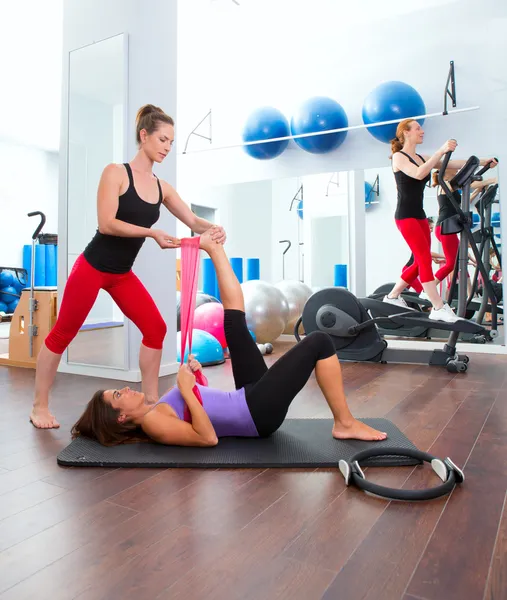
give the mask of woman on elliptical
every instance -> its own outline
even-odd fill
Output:
[[[437,187],[437,199],[439,207],[438,217],[435,228],[435,235],[441,244],[445,257],[445,261],[435,275],[435,280],[437,285],[447,277],[455,268],[459,247],[459,237],[457,233],[449,234],[442,234],[441,230],[443,221],[458,213],[438,181],[438,169],[433,174],[433,187]],[[453,178],[457,173],[458,169],[447,168],[444,175],[444,179],[452,193],[453,197],[458,205],[461,205],[461,194],[459,190],[453,189],[450,183]],[[496,182],[496,178],[491,178],[482,181],[472,182],[471,187],[474,191],[471,197],[471,201],[486,187]],[[496,160],[492,160],[489,168],[494,168],[497,164]]]
[[[431,176],[431,171],[436,168],[440,168],[442,159],[447,152],[453,152],[457,146],[456,139],[449,140],[431,156],[423,156],[416,153],[416,147],[424,141],[424,131],[419,123],[413,119],[405,119],[398,124],[396,136],[391,142],[392,156],[392,165],[396,182],[398,200],[395,215],[395,223],[414,255],[415,260],[413,265],[404,271],[402,275],[389,294],[384,297],[384,301],[398,305],[406,310],[410,310],[400,295],[404,289],[410,286],[412,282],[418,275],[424,290],[433,306],[428,317],[432,320],[452,323],[459,320],[448,304],[443,301],[438,292],[432,268],[431,239],[429,227],[423,205],[425,187]],[[451,160],[448,164],[449,169],[459,169],[465,164],[465,160]],[[482,160],[480,164],[488,164],[492,159]]]
[[[343,387],[341,367],[331,337],[323,332],[313,332],[286,353],[269,370],[249,331],[246,322],[243,290],[232,268],[222,245],[213,241],[211,231],[200,236],[200,247],[211,256],[217,275],[220,294],[224,309],[224,328],[230,355],[235,386],[235,391],[225,391],[197,385],[203,403],[202,406],[193,390],[196,383],[195,371],[202,367],[190,356],[188,363],[180,367],[177,377],[177,385],[171,389],[154,405],[147,404],[145,394],[126,388],[97,391],[72,429],[73,438],[80,435],[98,440],[102,445],[115,445],[123,442],[149,438],[161,444],[181,446],[215,446],[221,437],[267,437],[274,433],[285,420],[290,404],[305,385],[313,372],[331,411],[334,421],[330,435],[338,439],[354,439],[377,441],[386,439],[386,434],[370,427],[353,417],[348,407]],[[190,411],[190,420],[185,420],[185,405]]]

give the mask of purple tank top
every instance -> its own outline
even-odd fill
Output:
[[[247,405],[244,388],[230,392],[219,390],[204,386],[197,385],[202,397],[203,406],[211,421],[218,437],[226,437],[230,436],[241,437],[258,437],[258,433]],[[174,387],[160,399],[159,403],[168,403],[174,410],[183,421],[185,402],[178,388]]]

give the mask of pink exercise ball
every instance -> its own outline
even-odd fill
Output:
[[[203,304],[196,309],[194,315],[194,328],[208,332],[216,338],[224,350],[228,346],[225,338],[224,325],[224,309],[222,303],[212,302]]]

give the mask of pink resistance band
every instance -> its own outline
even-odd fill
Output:
[[[200,252],[199,245],[200,237],[181,238],[181,293],[180,302],[181,336],[181,364],[184,364],[185,351],[188,338],[188,354],[191,355],[192,345],[192,338],[199,269],[199,260]],[[199,385],[207,386],[208,382],[201,370],[195,373],[196,381]],[[185,421],[191,422],[191,415],[187,405],[185,405],[184,416]],[[203,404],[201,395],[197,386],[194,386],[193,392],[201,404]]]

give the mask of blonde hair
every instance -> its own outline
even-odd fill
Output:
[[[169,125],[174,126],[174,122],[173,118],[169,116],[159,107],[155,106],[152,104],[146,104],[139,109],[136,116],[136,140],[139,145],[141,142],[140,132],[144,129],[147,133],[149,135],[153,134],[158,128],[160,123],[164,123]]]

